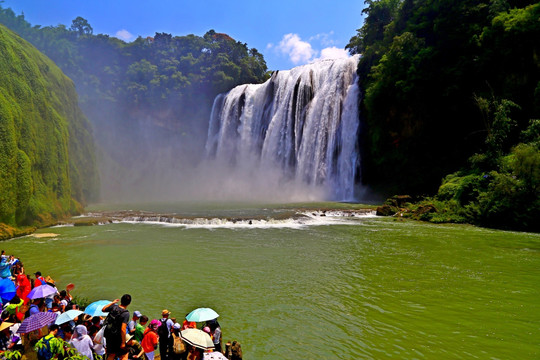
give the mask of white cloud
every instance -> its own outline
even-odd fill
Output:
[[[297,34],[290,33],[283,36],[282,40],[279,43],[276,48],[281,52],[286,55],[288,55],[290,59],[294,64],[305,63],[309,62],[313,58],[316,53],[309,42],[303,41],[300,38]]]
[[[115,35],[118,38],[125,41],[129,41],[129,40],[133,39],[134,36],[128,31],[124,29],[117,31]]]
[[[335,47],[330,47],[322,49],[321,52],[319,59],[330,59],[345,58],[349,57],[349,53],[347,50],[338,48],[334,46]]]
[[[330,38],[334,35],[334,31],[330,31],[329,33],[321,33],[310,37],[308,41],[313,42],[311,41],[316,41],[320,42],[321,45],[324,46],[328,47],[336,45],[336,41]]]

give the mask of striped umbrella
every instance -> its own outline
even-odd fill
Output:
[[[187,343],[192,346],[205,350],[207,350],[215,347],[210,335],[201,330],[189,328],[181,331],[181,338]]]
[[[21,324],[17,332],[23,334],[39,329],[45,326],[49,325],[54,322],[58,314],[53,312],[39,312],[25,319]]]

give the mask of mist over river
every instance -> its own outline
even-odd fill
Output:
[[[72,294],[93,300],[118,298],[126,292],[134,296],[130,311],[139,310],[151,319],[160,317],[161,310],[166,308],[179,320],[196,307],[210,307],[219,312],[224,341],[239,340],[246,359],[420,359],[530,359],[540,357],[540,235],[492,230],[460,225],[435,225],[365,214],[353,216],[345,212],[317,212],[321,207],[351,209],[352,205],[334,203],[291,205],[220,204],[171,204],[96,206],[87,211],[142,210],[194,218],[212,218],[217,220],[195,226],[155,222],[134,221],[95,226],[68,226],[43,229],[37,232],[58,234],[51,238],[23,237],[2,243],[7,253],[21,257],[28,274],[38,271],[51,276],[62,286],[72,281],[76,286]],[[241,226],[239,222],[220,220],[251,217],[266,220]],[[297,216],[288,216],[301,206],[303,213]]]

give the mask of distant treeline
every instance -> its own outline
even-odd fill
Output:
[[[362,133],[364,147],[363,174],[366,183],[383,191],[415,195],[436,193],[443,177],[447,175],[435,198],[436,207],[423,208],[422,219],[437,221],[466,221],[484,225],[539,230],[538,215],[540,208],[540,2],[524,0],[382,0],[378,1],[366,0],[366,22],[348,44],[351,53],[362,53],[358,71],[363,92],[361,107],[364,124]]]
[[[202,98],[213,100],[217,94],[226,91],[239,84],[260,82],[266,79],[267,66],[262,55],[255,49],[248,49],[247,44],[236,41],[227,35],[210,30],[202,37],[193,35],[175,36],[165,33],[156,33],[154,37],[138,37],[135,41],[127,43],[117,38],[102,34],[94,35],[92,28],[88,21],[80,17],[73,20],[70,28],[63,25],[42,27],[38,25],[33,26],[25,20],[24,15],[16,15],[10,8],[4,9],[0,8],[0,22],[8,27],[30,42],[54,61],[75,83],[81,98],[81,104],[107,101],[122,104],[125,109],[139,108],[151,111],[160,110],[164,107],[171,107],[175,110],[192,112],[193,104],[198,104]]]

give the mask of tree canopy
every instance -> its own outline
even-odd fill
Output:
[[[490,226],[538,230],[535,219],[540,210],[539,165],[540,154],[538,121],[540,113],[540,3],[524,0],[465,0],[461,1],[409,0],[368,0],[365,12],[367,16],[364,24],[348,45],[350,52],[362,54],[358,70],[363,93],[361,106],[365,127],[363,134],[365,182],[388,193],[409,193],[413,195],[436,195],[433,206],[420,205],[419,213],[422,220],[470,222]]]
[[[350,52],[362,54],[359,66],[360,83],[363,88],[362,113],[366,122],[364,168],[365,182],[393,192],[429,193],[435,190],[442,176],[457,169],[474,153],[480,150],[490,131],[476,99],[505,99],[519,105],[510,109],[517,125],[509,135],[509,144],[515,144],[520,131],[526,128],[530,119],[540,118],[540,61],[538,55],[540,48],[540,4],[530,1],[484,0],[444,1],[424,0],[367,0],[365,10],[366,20],[348,45]]]

